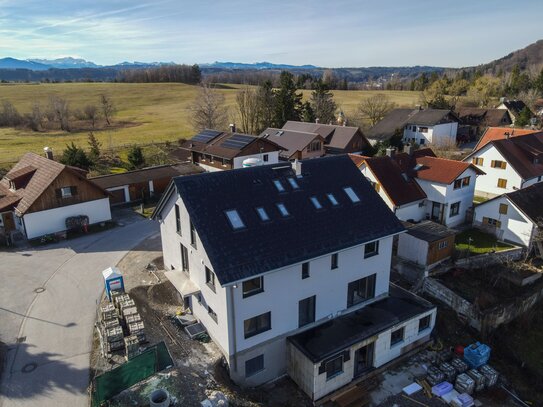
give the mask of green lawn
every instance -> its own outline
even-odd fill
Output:
[[[170,141],[191,137],[194,133],[189,120],[190,116],[189,107],[197,93],[197,86],[174,83],[65,83],[63,84],[0,84],[0,104],[6,100],[12,102],[21,114],[29,113],[34,103],[39,102],[43,108],[47,107],[50,96],[55,95],[65,98],[69,101],[71,109],[81,109],[88,104],[98,104],[100,95],[105,93],[112,99],[118,112],[114,118],[115,123],[126,122],[125,126],[94,131],[95,135],[104,149],[117,149],[133,144],[146,144]],[[58,155],[70,141],[87,149],[88,131],[72,132],[53,131],[49,132],[36,132],[26,129],[0,128],[0,167],[8,167],[26,152],[30,151],[42,154],[44,146],[50,146]],[[336,102],[349,119],[360,101],[379,93],[385,94],[399,106],[413,106],[418,103],[420,93],[407,91],[333,91]],[[229,85],[218,90],[224,94],[231,121],[236,121],[235,97],[241,85]],[[304,98],[309,97],[311,91],[303,91]]]
[[[487,201],[490,198],[486,198],[481,196],[474,196],[473,201],[475,204],[479,204]]]
[[[512,248],[513,246],[502,242],[498,242],[495,236],[481,231],[477,229],[469,229],[456,236],[455,244],[456,250],[467,251],[469,246],[470,254],[482,254],[494,251],[503,251]],[[471,238],[470,242],[467,241]]]

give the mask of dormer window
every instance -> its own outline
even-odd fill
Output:
[[[288,177],[288,181],[293,189],[299,189],[299,186],[297,182],[294,178],[290,177],[289,179]]]
[[[322,209],[322,206],[317,198],[318,197],[312,196],[310,199],[316,210],[317,209]]]
[[[9,181],[9,189],[13,190],[14,191],[16,190],[16,186],[14,181]]]
[[[266,211],[263,207],[257,207],[256,210],[261,220],[265,222],[265,221],[269,221],[270,219]]]
[[[280,213],[283,217],[285,217],[289,216],[289,213],[287,209],[284,204],[280,203],[277,203],[276,205]]]
[[[360,199],[351,187],[347,187],[343,189],[347,195],[353,203],[357,203],[360,202]]]
[[[328,193],[327,196],[327,197],[333,206],[337,206],[338,204],[338,202],[335,197],[332,193]]]
[[[235,229],[235,230],[244,228],[245,226],[238,213],[237,210],[233,209],[235,210],[229,210],[225,212],[228,219],[233,229]]]
[[[279,193],[280,192],[284,192],[285,190],[284,186],[282,184],[279,180],[274,180],[273,182],[275,186]]]

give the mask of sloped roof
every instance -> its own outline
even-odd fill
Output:
[[[539,224],[543,222],[543,183],[537,183],[528,187],[520,189],[516,191],[505,194],[519,209],[535,223]]]
[[[408,120],[416,111],[412,109],[399,108],[392,110],[380,121],[367,132],[367,137],[376,140],[385,140],[395,135],[396,132],[401,130],[402,132]]]
[[[431,126],[443,123],[458,122],[458,118],[449,110],[443,109],[426,109],[422,110],[419,110],[413,115],[408,119],[408,124],[425,125]]]
[[[541,176],[543,175],[543,132],[528,134],[507,139],[495,140],[491,142],[494,146],[502,155],[506,160],[519,174],[524,179],[528,179]]]
[[[173,178],[175,176],[200,173],[205,171],[200,167],[191,163],[182,163],[184,164],[172,165],[165,165],[150,167],[118,174],[113,174],[94,177],[88,179],[95,184],[104,189],[120,186],[144,182],[146,182],[163,178]]]
[[[519,115],[521,111],[525,108],[527,108],[527,105],[521,100],[506,100],[502,102],[503,104],[515,117]]]
[[[17,202],[15,209],[23,215],[58,176],[63,171],[66,169],[70,171],[84,182],[89,182],[84,175],[86,172],[78,168],[67,166],[33,153],[26,153],[19,161],[4,177],[0,182],[3,191],[7,194],[4,199],[8,196],[13,197],[9,199]],[[30,175],[21,185],[17,185],[16,191],[9,190],[9,180],[13,181],[26,175]],[[108,196],[104,190],[104,196]],[[103,190],[97,186],[94,187]]]
[[[255,136],[246,134],[227,132],[218,132],[218,135],[206,143],[197,141],[194,138],[183,143],[180,148],[188,150],[211,155],[222,158],[231,159],[240,155],[249,145],[255,144],[268,144],[277,150],[281,150],[281,147],[269,140]],[[239,136],[249,141],[245,144],[239,143],[228,143]]]
[[[153,215],[153,219],[159,215],[172,193],[176,193],[182,198],[192,222],[205,249],[214,272],[222,285],[252,277],[268,271],[298,263],[404,231],[402,225],[351,161],[346,154],[302,161],[302,176],[297,179],[291,165],[282,163],[227,171],[206,173],[174,178],[168,192],[162,198]],[[224,211],[233,209],[237,211],[244,225],[241,229],[233,230]],[[351,187],[360,199],[359,203],[353,203],[344,191],[344,187]],[[256,211],[256,207],[264,207],[271,220],[266,222],[261,221]],[[282,202],[291,216],[282,217],[276,206]],[[293,190],[288,181],[288,177],[296,179],[300,189]],[[273,180],[280,180],[286,192],[278,192]],[[310,199],[314,195],[320,202],[322,209],[316,209]],[[327,196],[331,192],[340,205],[333,206]]]
[[[507,127],[489,127],[483,134],[477,144],[474,148],[474,152],[475,151],[479,150],[491,141],[505,139],[509,135],[510,138],[523,135],[535,133],[539,132],[538,130],[524,129],[513,128]]]
[[[280,156],[288,159],[289,158],[298,151],[301,151],[309,145],[313,140],[318,139],[324,142],[323,136],[322,138],[318,133],[305,132],[273,128],[268,128],[259,135],[261,137],[271,141],[280,146],[284,151],[280,151]]]
[[[416,158],[416,177],[423,180],[431,181],[446,184],[450,184],[467,169],[472,168],[477,174],[484,174],[484,172],[470,163],[459,161],[427,156]]]
[[[401,168],[395,160],[387,156],[380,157],[370,157],[363,160],[371,171],[375,176],[386,194],[396,206],[400,206],[426,198],[426,195],[420,186],[411,178],[405,175]],[[351,155],[352,160],[355,156],[358,161],[357,155]]]
[[[456,109],[456,112],[459,118],[461,124],[467,125],[486,126],[499,126],[511,123],[511,119],[507,110],[505,109],[492,109],[469,107],[461,107]]]
[[[407,234],[408,234],[418,239],[428,242],[432,242],[437,241],[456,234],[456,232],[450,229],[445,226],[435,222],[428,220],[426,220],[416,224],[410,224],[407,222],[403,223],[407,230]]]
[[[287,121],[282,128],[284,130],[289,130],[301,132],[314,133],[318,134],[324,138],[328,147],[339,149],[345,149],[354,137],[359,133],[363,139],[365,144],[362,148],[369,146],[369,143],[361,131],[358,127],[333,125],[326,124],[292,121]]]

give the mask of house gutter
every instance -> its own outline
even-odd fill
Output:
[[[231,323],[232,329],[231,327],[232,333],[231,331],[233,350],[233,365],[235,373],[238,369],[237,362],[237,351],[236,328],[235,308],[234,295],[234,287],[230,285],[229,289],[229,293],[231,305],[231,315],[232,325]]]

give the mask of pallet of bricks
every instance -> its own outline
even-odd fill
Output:
[[[146,338],[144,330],[144,324],[138,311],[134,301],[126,294],[125,294],[116,298],[117,309],[124,323],[124,325],[128,334],[124,341],[125,352],[125,356],[127,360],[135,356],[140,353],[140,344],[146,342]]]
[[[100,308],[100,329],[102,340],[102,351],[105,356],[115,351],[123,349],[124,345],[123,340],[124,337],[123,330],[119,322],[117,311],[113,304],[106,304]]]

